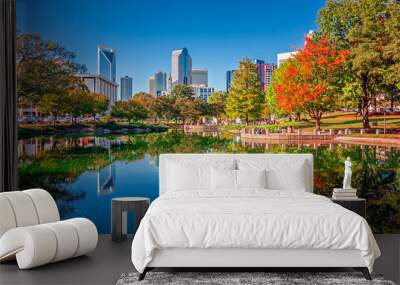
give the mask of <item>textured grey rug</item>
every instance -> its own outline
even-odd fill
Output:
[[[148,272],[144,280],[138,282],[138,273],[133,273],[123,274],[117,282],[117,285],[132,285],[141,284],[139,285],[154,284],[160,285],[167,284],[175,285],[196,284],[230,285],[235,284],[240,285],[244,284],[291,285],[303,284],[346,285],[360,284],[395,285],[393,282],[385,280],[379,276],[374,276],[372,281],[365,280],[361,273],[355,272],[320,272],[318,273],[306,272],[229,272]]]

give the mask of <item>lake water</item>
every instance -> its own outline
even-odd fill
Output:
[[[133,196],[144,196],[154,200],[158,195],[158,155],[162,153],[205,153],[209,152],[224,153],[312,153],[314,157],[314,187],[317,194],[331,196],[333,187],[341,187],[343,176],[344,160],[349,156],[353,162],[353,187],[358,188],[358,195],[367,199],[367,219],[375,233],[400,233],[400,148],[380,146],[333,144],[267,144],[246,142],[234,135],[223,133],[187,134],[177,131],[137,135],[118,135],[95,137],[96,136],[36,137],[19,141],[19,181],[20,189],[39,187],[48,190],[56,200],[63,219],[74,217],[87,217],[95,223],[100,233],[111,233],[111,201],[112,197]]]

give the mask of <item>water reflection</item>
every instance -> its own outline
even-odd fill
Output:
[[[166,133],[97,137],[93,136],[81,137],[37,137],[20,141],[18,147],[20,162],[20,188],[41,187],[49,190],[57,201],[63,218],[82,216],[92,219],[102,233],[110,232],[110,201],[112,197],[123,196],[145,196],[153,199],[158,196],[158,154],[163,153],[204,153],[209,152],[244,153],[312,153],[314,157],[314,185],[316,193],[329,196],[334,187],[340,187],[343,177],[343,161],[347,156],[351,157],[354,166],[353,177],[353,186],[358,188],[358,196],[367,198],[367,218],[374,232],[379,233],[400,233],[400,180],[399,176],[400,160],[400,149],[382,146],[338,144],[331,142],[293,143],[270,143],[242,140],[233,134],[219,133],[184,134],[175,130]]]

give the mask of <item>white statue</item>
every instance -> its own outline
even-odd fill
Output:
[[[352,189],[351,184],[352,168],[352,164],[350,158],[351,157],[347,157],[347,158],[345,162],[345,167],[343,183],[343,189]]]

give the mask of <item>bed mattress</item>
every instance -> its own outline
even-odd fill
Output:
[[[132,244],[132,261],[136,269],[140,272],[153,260],[156,251],[168,249],[297,249],[305,250],[309,249],[332,250],[359,250],[367,268],[372,271],[374,260],[381,254],[367,222],[364,218],[332,202],[326,197],[306,192],[257,189],[248,189],[239,191],[212,193],[193,191],[172,192],[164,194],[154,201],[140,224]]]

